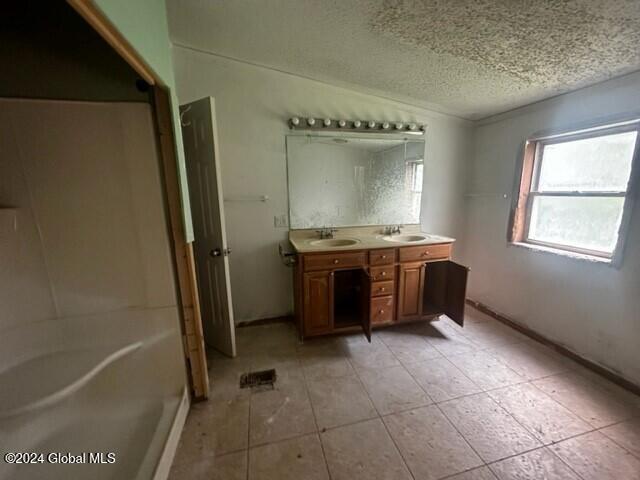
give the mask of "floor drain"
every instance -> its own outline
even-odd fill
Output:
[[[269,385],[273,386],[273,385],[276,380],[276,369],[271,369],[262,371],[250,372],[242,374],[240,378],[240,388],[250,388],[260,386]]]

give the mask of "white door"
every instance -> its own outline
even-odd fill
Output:
[[[195,239],[194,248],[204,336],[206,344],[231,357],[236,356],[234,322],[231,296],[228,255],[232,252],[227,245],[218,149],[216,142],[217,134],[215,115],[215,103],[213,98],[207,97],[180,107],[183,138]]]

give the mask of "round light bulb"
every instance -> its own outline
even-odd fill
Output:
[[[399,122],[395,124],[395,128],[398,130],[401,130],[403,127],[404,126],[403,123]]]
[[[314,118],[311,117],[307,119],[307,123],[309,126],[313,126],[315,123],[315,118]]]
[[[367,125],[369,126],[367,127],[372,129],[376,126],[376,122],[374,121],[369,121]]]
[[[385,130],[390,128],[390,126],[389,122],[385,122],[382,124],[382,128],[385,129]]]
[[[299,125],[300,121],[301,120],[297,117],[292,117],[290,120],[291,124],[295,126]]]
[[[415,123],[412,123],[408,125],[408,129],[412,131],[416,130],[417,127]]]
[[[346,121],[344,120],[339,120],[338,125],[342,128],[346,126]]]
[[[361,121],[357,120],[353,122],[353,127],[356,128],[360,128],[362,124]]]
[[[325,118],[327,119],[324,119],[323,123],[325,127],[329,127],[331,124],[331,119]]]

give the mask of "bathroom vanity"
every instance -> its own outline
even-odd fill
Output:
[[[335,238],[320,239],[314,230],[290,231],[290,240],[296,251],[297,259],[294,270],[295,319],[301,338],[345,332],[363,331],[370,341],[372,329],[418,320],[430,320],[444,314],[463,326],[465,298],[468,268],[450,260],[454,239],[423,234],[414,226],[415,233],[391,236],[382,234],[379,227],[364,227],[339,230]]]
[[[295,317],[301,338],[362,330],[370,341],[372,329],[411,321],[428,320],[444,314],[463,325],[465,295],[468,269],[451,261],[451,252],[455,239],[426,234],[420,231],[420,212],[424,173],[425,141],[418,136],[388,133],[381,135],[374,130],[356,133],[312,131],[296,132],[286,138],[290,227],[289,238],[293,251],[285,263],[290,265],[295,257],[294,268]]]

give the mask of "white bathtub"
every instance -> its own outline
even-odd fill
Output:
[[[0,372],[0,452],[30,452],[44,454],[44,464],[10,465],[0,459],[0,480],[45,479],[145,480],[154,478],[179,409],[185,407],[184,368],[176,359],[180,358],[180,342],[175,308],[159,308],[121,311],[103,315],[40,322],[6,332],[0,338],[0,365],[5,366]],[[94,453],[115,454],[115,462],[111,464],[52,464],[47,461],[67,457],[69,453],[75,455]],[[7,350],[23,353],[8,358]]]

